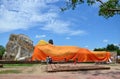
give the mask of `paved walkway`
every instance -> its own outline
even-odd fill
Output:
[[[0,79],[120,79],[120,71],[119,73],[115,73],[113,74],[112,72],[105,74],[99,74],[98,72],[93,74],[92,74],[85,72],[83,73],[85,74],[81,73],[83,74],[77,73],[73,73],[69,74],[67,73],[55,74],[57,73],[49,74],[45,74],[37,75],[39,74],[35,75],[36,74],[32,75],[34,74],[4,74],[0,75]]]
[[[108,65],[112,68],[109,70],[96,70],[86,71],[82,71],[66,72],[58,72],[48,73],[44,71],[46,67],[45,65],[37,65],[30,67],[20,67],[21,71],[23,71],[22,73],[16,74],[0,74],[0,79],[120,79],[120,64],[116,65]],[[78,64],[77,65],[85,66],[88,64]],[[64,64],[67,65],[75,65],[73,64]],[[62,65],[64,65],[63,63]]]

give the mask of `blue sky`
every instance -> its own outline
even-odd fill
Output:
[[[99,11],[98,3],[92,6],[89,6],[86,4],[79,5],[75,10],[71,10],[71,9],[61,13],[60,8],[61,7],[65,6],[65,0],[0,0],[0,45],[6,46],[6,44],[8,41],[10,34],[24,34],[30,37],[31,39],[34,43],[34,45],[37,44],[38,41],[43,39],[44,40],[48,41],[49,39],[53,39],[55,45],[65,45],[78,46],[83,48],[87,48],[91,50],[95,48],[101,47],[105,47],[108,44],[113,44],[117,45],[120,44],[120,15],[115,15],[114,17],[107,19],[104,18],[98,15],[98,9]]]

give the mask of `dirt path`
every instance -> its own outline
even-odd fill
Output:
[[[48,73],[45,71],[46,67],[46,65],[42,65],[38,64],[36,65],[35,65],[28,67],[24,67],[10,68],[6,68],[3,70],[8,69],[15,69],[20,70],[23,72],[16,74],[0,74],[0,79],[120,79],[120,64],[104,65],[102,66],[108,66],[112,68],[109,70],[99,70],[83,71],[67,72],[60,72]],[[84,66],[91,65],[95,65],[93,64],[76,64],[79,65]],[[64,65],[74,65],[72,64],[61,64]]]

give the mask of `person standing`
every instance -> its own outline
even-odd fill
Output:
[[[47,66],[49,63],[49,55],[48,57],[47,55],[46,60]]]

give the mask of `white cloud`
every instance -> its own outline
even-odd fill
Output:
[[[66,23],[62,21],[58,20],[54,21],[48,22],[48,24],[45,24],[47,25],[40,29],[52,31],[56,33],[68,33],[69,31],[69,27],[70,23]]]
[[[57,0],[8,0],[10,1],[6,0],[1,0],[0,9],[0,30],[1,28],[0,32],[6,32],[19,29],[26,29],[31,27],[30,25],[36,22],[40,22],[40,23],[49,21],[52,18],[56,18],[56,16],[58,15],[54,10],[53,12],[48,10],[51,10],[50,9],[55,7],[51,5],[48,6],[47,3],[49,3],[54,2],[52,3],[59,1]],[[43,13],[42,14],[43,10],[47,11],[45,12]],[[48,11],[49,11],[48,13],[47,10]]]
[[[109,41],[106,39],[104,39],[103,42],[106,43]]]
[[[51,32],[62,34],[62,33],[66,33],[70,35],[78,35],[85,34],[87,32],[80,30],[74,30],[70,29],[70,27],[71,23],[69,22],[65,22],[58,20],[53,21],[55,20],[50,21],[52,22],[48,22],[48,24],[42,28],[40,29],[46,30],[53,31]]]
[[[114,43],[115,46],[118,46],[120,44]]]
[[[86,45],[85,47],[88,48],[90,46]]]
[[[64,38],[68,40],[72,38],[69,37]]]
[[[58,10],[60,8],[55,5],[52,4],[58,2],[61,0],[0,0],[0,33],[3,32],[7,32],[15,30],[23,29],[27,29],[31,27],[33,27],[37,24],[36,23],[42,24],[42,26],[38,28],[41,28],[41,30],[45,30],[54,32],[55,33],[63,34],[64,33],[72,35],[78,35],[86,33],[84,32],[86,31],[78,30],[74,30],[70,29],[71,25],[71,23],[72,22],[68,21],[67,22],[61,19],[59,19],[59,15],[60,17]]]
[[[46,35],[36,35],[35,38],[42,38],[46,37]]]
[[[74,31],[69,31],[71,32],[70,35],[82,35],[87,34],[85,31],[81,30],[78,30]]]

